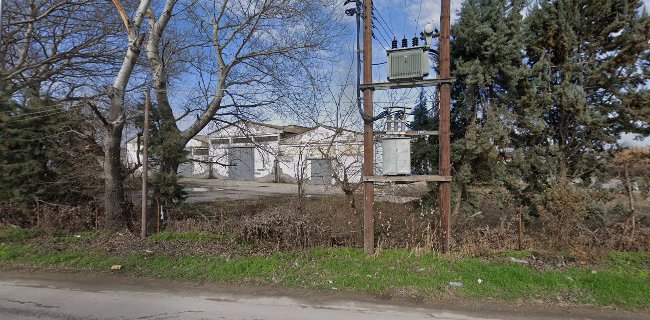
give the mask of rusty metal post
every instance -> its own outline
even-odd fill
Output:
[[[149,135],[149,112],[151,101],[150,93],[147,89],[144,107],[144,114],[143,137],[143,159],[142,182],[142,202],[141,225],[141,233],[140,235],[143,240],[146,236],[147,230],[147,194],[148,166],[148,157]]]
[[[363,25],[363,60],[364,64],[363,73],[363,78],[364,84],[372,84],[372,1],[363,1],[364,18]],[[364,184],[364,250],[366,254],[372,254],[374,250],[374,182],[367,180]],[[363,165],[364,176],[370,176],[374,175],[374,151],[373,122],[364,119],[364,167]],[[364,89],[364,113],[367,118],[373,118],[373,92],[369,89]]]
[[[451,157],[450,134],[450,114],[451,84],[446,82],[440,85],[440,108],[439,113],[440,117],[439,140],[440,151],[439,152],[439,174],[443,176],[451,176]],[[450,77],[450,0],[442,0],[441,7],[441,17],[440,24],[441,28],[440,39],[440,78],[446,79]],[[451,182],[440,182],[439,187],[441,224],[442,232],[442,252],[445,253],[449,252],[451,233],[450,211],[451,199]]]
[[[523,244],[522,246],[523,236],[523,231],[524,233],[523,226],[523,206],[521,206],[519,207],[518,218],[518,232],[519,230],[518,237],[518,249],[519,251],[523,250]]]

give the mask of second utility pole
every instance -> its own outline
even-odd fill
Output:
[[[445,82],[440,85],[439,136],[439,175],[444,176],[451,176],[451,167],[450,126],[450,117],[451,83]],[[440,24],[441,28],[440,39],[440,78],[445,79],[450,79],[450,0],[442,0],[441,7],[441,17]],[[445,253],[449,252],[451,230],[450,226],[451,182],[445,181],[439,183],[440,210],[442,234],[442,252]]]
[[[374,148],[373,125],[372,119],[373,117],[373,93],[371,89],[364,89],[364,112],[365,116],[364,123],[364,161],[363,170],[364,176],[374,176]],[[368,0],[363,2],[364,25],[363,23],[363,61],[364,65],[363,72],[363,82],[368,85],[372,83],[372,1]],[[364,181],[364,250],[366,254],[372,254],[374,251],[374,181]]]
[[[148,190],[147,192],[148,182],[148,158],[149,136],[149,114],[151,102],[150,91],[147,88],[144,109],[144,117],[143,136],[144,140],[143,155],[142,186],[142,196],[141,229],[141,237],[142,239],[146,238],[147,230],[147,211],[148,207],[147,200]]]

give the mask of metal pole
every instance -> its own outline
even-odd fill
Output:
[[[518,249],[520,252],[523,248],[522,242],[523,240],[523,206],[521,206],[519,207],[518,218],[518,231],[519,229],[518,238]]]
[[[143,143],[144,144],[143,151],[143,159],[142,182],[142,203],[141,226],[141,237],[143,240],[146,236],[147,230],[147,191],[148,169],[148,157],[149,135],[149,111],[151,102],[150,93],[148,89],[146,92],[146,97],[144,107]]]
[[[440,109],[439,113],[440,117],[439,142],[440,147],[439,158],[439,174],[443,176],[451,176],[450,117],[451,83],[443,83],[440,87]],[[440,24],[441,28],[440,39],[440,78],[450,78],[450,0],[442,0],[441,7],[441,17]],[[441,224],[442,232],[442,253],[449,253],[451,231],[450,224],[451,186],[451,182],[441,182],[439,185],[440,207]]]
[[[361,0],[356,0],[356,25],[357,31],[356,35],[357,61],[357,97],[356,95],[357,103],[357,107],[360,112],[362,110],[361,105],[361,91],[360,87],[361,83],[361,57],[360,40],[361,18],[362,11],[361,4]]]
[[[373,92],[369,89],[364,89],[364,109],[365,117],[369,120],[364,120],[364,176],[370,176],[374,175],[374,152],[373,123],[371,119],[373,116]],[[372,181],[366,181],[364,184],[364,250],[366,254],[372,254],[374,250],[374,185]],[[367,0],[363,2],[364,8],[364,16],[363,53],[364,71],[363,76],[364,84],[372,84],[372,1]]]
[[[2,40],[3,28],[2,20],[3,16],[3,0],[0,0],[0,44],[2,43],[1,38]]]

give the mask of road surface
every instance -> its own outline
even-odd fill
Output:
[[[274,183],[251,181],[242,181],[218,179],[183,178],[179,181],[187,193],[187,202],[196,203],[201,203],[225,200],[232,200],[255,199],[266,197],[287,196],[297,196],[297,184],[281,183]],[[418,183],[407,185],[378,185],[376,188],[376,201],[384,201],[402,203],[419,199],[416,195],[425,193],[428,189],[426,183]],[[335,185],[316,185],[307,183],[305,186],[305,197],[314,197],[337,194],[342,195],[343,193],[339,187]],[[133,192],[132,197],[134,202],[138,199],[141,193]],[[395,195],[396,191],[399,194],[408,194],[411,196]]]
[[[369,319],[373,320],[404,319],[437,319],[460,320],[500,319],[643,319],[644,315],[610,311],[564,309],[551,312],[544,309],[531,310],[520,307],[470,307],[468,311],[449,311],[412,304],[393,305],[361,298],[347,298],[337,295],[275,291],[271,289],[222,288],[214,286],[165,281],[117,277],[109,275],[56,274],[11,272],[0,272],[0,319],[67,319],[71,320],[114,319],[144,319],[148,320],[167,319],[225,319],[229,320],[278,319]]]

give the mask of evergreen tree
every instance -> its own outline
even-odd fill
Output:
[[[468,186],[479,183],[498,183],[505,175],[505,158],[510,150],[510,136],[513,120],[510,115],[526,85],[527,69],[523,62],[523,18],[520,12],[525,8],[525,0],[468,0],[463,3],[459,15],[459,20],[452,28],[452,71],[457,80],[452,88],[451,128],[452,132],[452,162],[454,170],[454,182],[460,196],[455,199],[454,211],[460,210],[460,199],[469,199]]]
[[[85,130],[83,117],[76,113],[62,109],[56,102],[50,99],[31,99],[25,105],[21,105],[5,96],[0,99],[0,200],[9,201],[20,204],[25,208],[24,217],[16,220],[28,224],[32,216],[30,209],[38,199],[58,203],[74,204],[89,199],[92,193],[98,191],[90,186],[99,179],[99,166],[93,157],[92,146],[97,147],[94,138],[85,138],[81,136]]]
[[[427,137],[419,137],[413,140],[411,144],[411,157],[412,167],[414,174],[430,174],[437,172],[438,160],[438,141],[436,136],[431,136]],[[433,110],[437,110],[437,104],[434,98],[432,102],[431,110],[428,109],[428,102],[424,90],[420,90],[419,99],[412,112],[413,118],[412,122],[408,124],[409,129],[416,131],[432,131],[437,130],[438,124],[438,119],[434,114]]]
[[[587,180],[601,168],[607,156],[608,149],[615,145],[622,132],[633,132],[647,135],[650,131],[650,96],[646,84],[650,68],[649,61],[650,20],[643,10],[641,0],[615,0],[599,1],[577,0],[542,0],[536,5],[526,20],[526,61],[531,71],[530,84],[520,104],[514,109],[516,130],[512,130],[516,150],[514,174],[525,182],[526,191],[537,192],[543,189],[549,181],[565,183],[575,178]]]
[[[149,157],[150,167],[155,168],[151,181],[149,181],[153,188],[154,197],[158,199],[160,203],[166,206],[177,204],[184,200],[186,195],[178,181],[180,176],[176,173],[178,165],[187,162],[188,156],[187,151],[178,149],[177,145],[179,136],[175,126],[171,122],[159,108],[155,107],[150,109],[149,148]],[[137,121],[142,129],[144,120],[143,117],[139,117]],[[144,105],[140,105],[140,109],[144,110]]]

